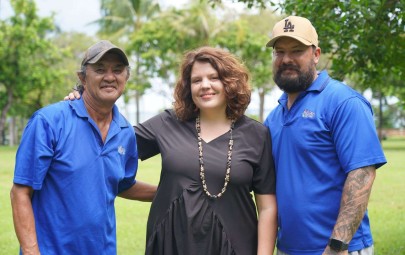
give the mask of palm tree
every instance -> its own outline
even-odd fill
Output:
[[[220,5],[217,5],[215,10],[211,8],[207,1],[201,0],[192,0],[189,8],[185,9],[181,11],[180,16],[172,25],[176,27],[189,41],[188,47],[193,48],[201,46],[209,45],[213,43],[213,39],[221,33],[225,31],[226,26],[215,15],[214,11],[221,12],[222,10]]]

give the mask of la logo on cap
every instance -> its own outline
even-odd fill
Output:
[[[294,32],[294,26],[289,19],[285,19],[284,33],[285,32]]]
[[[268,47],[274,47],[275,42],[282,37],[289,37],[294,39],[308,46],[313,45],[318,48],[318,36],[316,31],[309,20],[305,18],[297,16],[290,16],[281,20],[274,25],[271,35],[271,40],[265,45]]]

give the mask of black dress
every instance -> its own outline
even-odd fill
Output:
[[[161,152],[162,168],[158,190],[155,198],[152,203],[147,225],[146,254],[186,255],[237,254],[248,255],[257,253],[257,213],[251,191],[257,194],[275,194],[275,175],[271,151],[271,143],[269,131],[264,125],[245,116],[236,121],[233,133],[234,142],[230,178],[226,192],[220,198],[214,199],[209,197],[204,193],[199,173],[197,134],[195,127],[195,120],[184,122],[178,121],[173,110],[168,110],[135,127],[137,139],[139,157],[144,160]],[[211,194],[218,194],[223,186],[225,177],[228,146],[230,136],[228,132],[207,143],[203,142],[203,149],[205,176],[208,188]]]

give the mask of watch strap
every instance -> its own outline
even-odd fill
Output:
[[[328,245],[332,250],[337,251],[343,251],[348,250],[348,247],[349,245],[340,240],[332,238],[330,238],[328,244]]]

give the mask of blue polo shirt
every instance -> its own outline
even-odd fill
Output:
[[[63,101],[38,110],[30,119],[24,131],[21,143],[17,152],[14,179],[14,183],[30,186],[34,189],[32,200],[39,248],[42,254],[116,254],[116,226],[114,204],[114,200],[118,194],[134,185],[137,168],[137,154],[135,133],[133,128],[130,124],[119,112],[115,105],[113,109],[113,118],[104,144],[98,127],[88,114],[82,99],[73,101]]]
[[[289,111],[287,107],[287,95],[284,93],[279,100],[279,104],[269,115],[265,121],[265,125],[269,127],[271,133],[273,146],[272,148],[276,171],[276,190],[278,206],[278,218],[279,228],[277,245],[279,249],[291,255],[316,254],[321,254],[326,247],[338,215],[343,187],[348,173],[358,168],[375,164],[377,168],[387,163],[377,136],[371,107],[365,98],[348,86],[329,77],[326,71],[322,71],[310,87],[298,97]],[[350,244],[349,251],[358,250],[373,244],[367,212]]]

